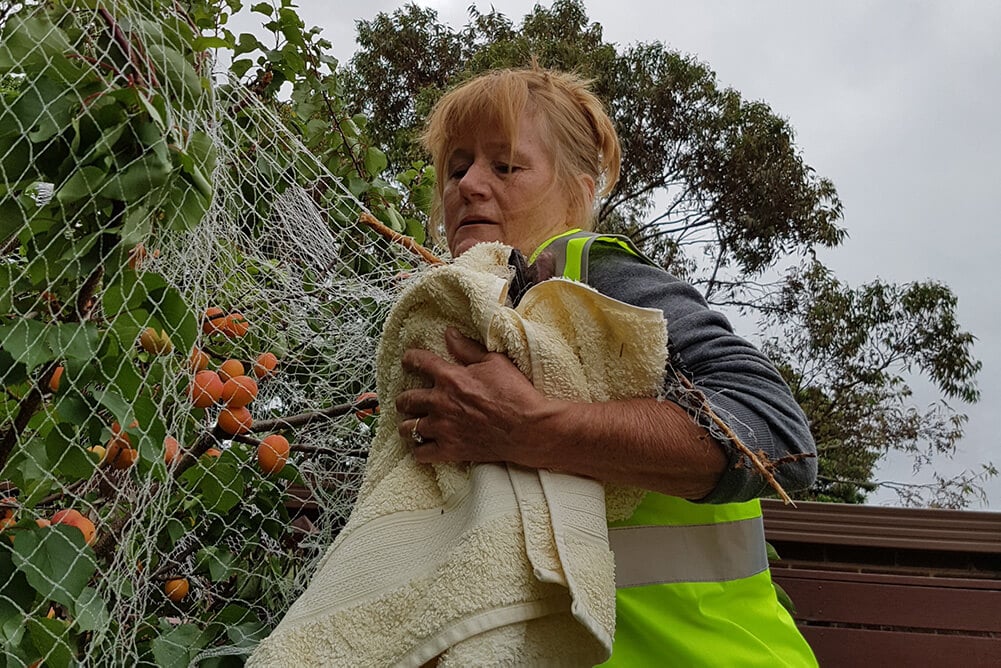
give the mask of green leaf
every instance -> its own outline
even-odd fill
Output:
[[[235,464],[221,458],[212,465],[207,473],[199,482],[204,507],[206,511],[223,514],[229,511],[241,502],[244,485],[238,469]]]
[[[212,546],[199,550],[197,568],[200,570],[208,569],[212,582],[219,582],[224,580],[229,577],[232,571],[232,564],[235,558],[231,553],[224,549]]]
[[[23,574],[15,570],[10,547],[5,541],[0,547],[0,573],[6,574],[0,581],[0,646],[15,647],[20,644],[24,631],[24,621],[25,611],[31,609],[36,599],[36,592],[28,583]]]
[[[137,275],[133,272],[123,271],[118,275],[117,280],[107,286],[102,295],[102,306],[105,312],[111,319],[116,320],[118,315],[124,312],[139,308],[147,296],[145,285],[137,279]]]
[[[44,441],[37,437],[29,437],[26,442],[22,442],[12,454],[6,465],[0,472],[0,478],[6,479],[22,490],[23,503],[30,505],[49,493],[54,483],[50,472],[51,468]]]
[[[242,78],[253,65],[253,62],[249,59],[237,59],[232,62],[230,66],[230,71],[238,78]]]
[[[47,328],[48,344],[57,358],[69,361],[88,361],[96,355],[100,345],[100,333],[96,325],[90,322],[83,323],[54,323]]]
[[[33,164],[31,146],[29,141],[22,135],[11,137],[0,137],[0,189],[0,193],[19,188],[18,184],[38,177],[37,165]],[[10,125],[0,117],[0,128]],[[5,221],[0,229],[8,228]],[[0,129],[0,135],[4,135],[4,131]]]
[[[179,291],[172,287],[164,285],[162,277],[148,271],[142,277],[142,281],[147,287],[147,296],[143,305],[155,321],[151,324],[167,331],[176,349],[188,351],[194,345],[199,329],[197,319]]]
[[[105,601],[101,598],[96,589],[87,586],[70,609],[76,628],[81,631],[95,631],[106,628],[110,625],[111,617]]]
[[[200,223],[208,209],[209,202],[195,186],[183,180],[178,180],[179,186],[171,191],[171,195],[162,201],[160,210],[163,216],[164,226],[169,230],[175,232],[185,232],[194,228]]]
[[[147,54],[156,68],[161,81],[165,79],[171,100],[180,104],[182,108],[192,109],[201,98],[203,94],[203,79],[199,76],[191,62],[175,49],[163,44],[149,43],[147,47]]]
[[[388,161],[385,153],[378,148],[373,146],[368,148],[365,154],[364,165],[367,172],[372,178],[382,173],[388,165]]]
[[[191,661],[204,644],[201,632],[198,627],[192,624],[182,624],[154,639],[152,643],[152,651],[157,664],[161,668],[187,668]]]
[[[213,189],[210,179],[215,166],[215,144],[209,136],[201,132],[194,132],[191,137],[184,151],[177,151],[177,157],[185,174],[206,200],[206,205],[213,195]]]
[[[125,397],[110,389],[105,389],[95,393],[95,397],[99,404],[109,409],[117,421],[122,425],[130,424],[134,418],[134,413],[132,402]]]
[[[252,621],[257,623],[260,619],[252,612],[246,608],[240,605],[231,604],[222,609],[217,616],[216,620],[224,625],[231,626]]]
[[[412,237],[418,244],[423,244],[426,240],[426,232],[422,223],[417,218],[406,218],[406,225],[404,233],[408,236]]]
[[[192,43],[192,48],[197,51],[202,51],[217,48],[227,48],[231,46],[231,41],[224,38],[225,37],[211,36],[201,36],[194,39]]]
[[[57,415],[65,421],[81,425],[88,421],[93,412],[93,408],[88,402],[83,395],[74,388],[63,388],[61,387],[54,405]],[[69,382],[68,372],[63,382]]]
[[[356,139],[360,133],[358,126],[350,119],[344,119],[339,124],[342,132],[346,138]]]
[[[82,533],[74,526],[56,525],[35,531],[21,531],[14,544],[14,563],[16,567],[43,598],[54,600],[66,606],[72,606],[98,568],[92,550],[86,546]]]
[[[256,50],[264,51],[264,47],[254,35],[247,33],[241,33],[238,37],[238,42],[233,52],[233,57],[234,59],[243,54],[252,52]]]
[[[74,663],[74,652],[73,648],[76,643],[69,625],[62,620],[36,617],[32,617],[27,620],[26,628],[30,639],[36,650],[40,655],[45,657],[45,666],[55,668],[67,668]]]
[[[81,61],[68,59],[65,55],[77,52],[64,32],[55,26],[43,12],[19,12],[7,18],[0,34],[0,74],[13,70],[32,74],[36,78],[44,75],[63,86],[74,88],[82,81],[97,81],[98,77],[89,66],[81,65]]]
[[[386,207],[385,213],[389,227],[397,232],[404,232],[406,228],[406,223],[402,216],[397,211],[391,207]]]
[[[236,647],[245,648],[249,650],[257,646],[269,633],[270,629],[264,624],[257,622],[249,622],[227,627],[226,633],[232,644]]]
[[[149,210],[144,206],[133,206],[128,208],[123,219],[120,231],[122,243],[127,246],[133,246],[146,240],[151,234],[154,220]]]
[[[102,128],[98,137],[94,140],[92,145],[86,147],[84,152],[75,147],[74,152],[89,163],[96,163],[98,158],[106,155],[110,155],[114,153],[115,146],[121,138],[130,124],[127,120],[119,120],[117,124],[107,128]],[[98,114],[91,113],[92,118]],[[100,119],[94,118],[95,122]]]
[[[190,48],[195,38],[191,27],[184,16],[170,13],[163,13],[148,20],[142,19],[137,20],[134,16],[129,18],[135,21],[146,37],[146,41],[162,42],[181,52]]]
[[[34,143],[43,143],[70,127],[73,115],[79,106],[78,91],[46,78],[34,78],[32,82],[0,116],[0,136],[13,135],[24,135]]]
[[[779,585],[773,582],[773,583],[779,603],[788,611],[790,615],[795,616],[797,612],[795,605],[785,590]]]
[[[93,473],[98,463],[86,450],[71,440],[60,435],[60,429],[54,429],[47,437],[48,452],[51,460],[57,462],[54,472],[75,480],[84,480],[89,478]],[[65,426],[69,423],[61,423]]]
[[[29,319],[21,319],[10,325],[0,325],[0,347],[7,351],[12,357],[15,363],[23,364],[28,373],[40,365],[56,358],[47,344],[45,333],[46,328],[43,323]]]
[[[348,181],[348,186],[349,190],[355,197],[359,197],[368,191],[371,186],[369,182],[359,178],[351,177]]]
[[[0,596],[0,645],[7,647],[15,647],[20,644],[24,631],[24,610],[3,596]],[[3,558],[0,556],[0,566],[3,566]],[[13,571],[0,570],[0,572],[11,572]]]
[[[63,204],[68,204],[86,198],[94,197],[101,190],[101,186],[107,175],[105,170],[92,166],[85,166],[75,171],[59,189],[56,193],[56,199]]]
[[[105,197],[129,202],[141,200],[151,191],[157,188],[165,183],[172,169],[169,163],[164,161],[154,153],[149,153],[132,163],[123,171],[110,175],[101,189],[100,194]]]
[[[29,584],[23,574],[15,570],[12,552],[12,547],[8,542],[0,546],[0,573],[8,574],[0,582],[0,601],[5,601],[22,610],[30,609],[36,598],[36,592]]]

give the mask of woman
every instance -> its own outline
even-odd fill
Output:
[[[629,665],[661,659],[680,665],[815,665],[814,657],[774,595],[767,569],[757,496],[768,492],[768,483],[741,456],[725,433],[678,403],[653,398],[581,404],[543,397],[509,360],[450,329],[446,342],[455,364],[424,350],[410,349],[403,357],[403,366],[426,377],[428,387],[400,393],[396,402],[401,436],[411,439],[419,462],[501,461],[560,471],[651,490],[632,518],[610,533],[617,564],[617,631],[611,664]],[[738,439],[773,462],[785,458],[774,475],[787,491],[809,487],[816,473],[815,449],[805,417],[772,364],[749,343],[735,335],[725,317],[710,310],[695,288],[652,265],[621,239],[578,232],[590,228],[595,196],[609,193],[618,177],[620,154],[614,127],[598,100],[576,76],[535,68],[492,72],[467,82],[442,97],[431,114],[423,140],[438,174],[435,211],[454,257],[483,241],[502,241],[563,276],[584,281],[606,295],[634,305],[661,309],[666,317],[674,358]]]

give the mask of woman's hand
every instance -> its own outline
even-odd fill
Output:
[[[614,483],[626,484],[685,498],[699,499],[713,490],[728,462],[722,448],[675,403],[648,398],[592,403],[578,403],[545,398],[505,355],[488,352],[483,346],[451,329],[446,331],[446,346],[457,362],[451,363],[426,350],[410,349],[403,354],[403,367],[430,380],[431,387],[401,392],[395,404],[400,415],[399,435],[415,444],[414,453],[417,462],[510,462],[528,467],[552,469]],[[412,439],[415,429],[421,439]]]
[[[544,417],[551,404],[505,355],[489,352],[479,343],[464,336],[450,327],[445,334],[447,348],[457,362],[453,364],[426,350],[412,349],[405,351],[402,360],[403,367],[424,377],[430,382],[431,387],[400,392],[395,404],[401,417],[398,429],[404,440],[411,440],[415,426],[423,441],[415,446],[415,458],[422,463],[471,461],[476,462],[508,461],[530,466],[539,464],[532,455],[533,448],[544,447],[532,437],[532,426]]]

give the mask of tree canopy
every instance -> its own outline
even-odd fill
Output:
[[[629,235],[653,260],[699,287],[709,303],[759,321],[758,340],[781,368],[807,414],[819,446],[821,478],[806,497],[861,502],[871,490],[875,464],[891,449],[908,452],[918,466],[954,450],[966,418],[946,402],[977,402],[975,378],[981,366],[972,354],[973,337],[956,322],[956,298],[947,286],[933,282],[893,285],[876,282],[856,288],[842,284],[816,258],[816,249],[838,247],[847,236],[835,185],[804,162],[791,124],[764,102],[745,100],[738,91],[720,85],[710,66],[655,41],[622,46],[605,42],[601,25],[591,21],[581,0],[557,0],[549,8],[538,5],[518,25],[497,10],[482,13],[470,7],[468,23],[456,29],[440,23],[436,11],[412,4],[357,24],[359,49],[341,72],[348,106],[370,117],[373,139],[386,148],[390,169],[403,169],[423,159],[415,139],[433,102],[452,85],[490,68],[527,66],[534,58],[544,67],[576,71],[592,81],[592,88],[605,102],[620,135],[624,156],[620,181],[596,208],[597,229]],[[933,490],[898,489],[908,502],[964,505],[977,488],[967,478],[945,481]],[[943,401],[924,411],[908,404],[914,380],[933,382]]]

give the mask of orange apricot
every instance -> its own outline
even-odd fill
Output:
[[[109,444],[104,457],[102,461],[106,461],[112,466],[117,469],[123,470],[132,466],[138,459],[138,451],[128,445],[123,443],[120,439],[113,439]]]
[[[57,366],[50,378],[48,385],[49,389],[53,392],[57,392],[59,388],[60,384],[61,378],[64,372],[64,367],[60,365],[61,366]]]
[[[233,359],[228,359],[221,364],[220,365],[218,371],[219,377],[225,382],[234,377],[244,375],[245,371],[244,366],[239,360]]]
[[[0,507],[0,517],[5,519],[15,516],[15,507],[17,504],[17,498],[13,496],[10,496],[0,499],[0,504],[5,504]]]
[[[246,407],[230,408],[228,407],[221,410],[217,422],[220,429],[227,434],[232,435],[244,434],[250,431],[253,421],[250,411]]]
[[[290,449],[289,441],[283,436],[279,434],[272,434],[262,439],[257,449],[257,460],[260,468],[264,473],[273,474],[279,473],[285,466],[287,462]]]
[[[204,370],[197,373],[188,388],[188,396],[194,406],[198,408],[206,408],[219,401],[222,393],[223,386],[223,382],[215,371],[208,370]]]
[[[148,353],[156,355],[165,355],[173,352],[173,344],[170,338],[163,329],[158,333],[153,327],[147,327],[140,335],[139,340],[140,346]]]
[[[185,578],[168,579],[164,585],[164,592],[171,601],[177,603],[186,597],[189,591],[189,581]]]
[[[64,524],[75,527],[82,533],[87,544],[92,544],[96,535],[96,528],[92,521],[75,509],[62,509],[53,514],[51,518],[51,524]]]
[[[229,379],[224,384],[221,399],[229,408],[237,408],[245,406],[254,400],[258,393],[258,386],[256,381],[251,377],[244,375],[240,375]]]
[[[210,360],[209,355],[199,348],[193,348],[189,357],[189,368],[193,373],[197,373],[206,369],[207,369]]]
[[[258,356],[253,366],[253,374],[259,379],[263,378],[272,374],[277,366],[278,360],[276,356],[270,352],[265,352]]]
[[[222,451],[216,448],[208,448],[203,454],[203,456],[207,456],[213,458],[217,458],[222,455]]]
[[[174,437],[168,436],[164,438],[164,453],[165,463],[169,466],[179,459],[181,450],[179,442]]]
[[[113,421],[111,427],[112,437],[124,439],[131,446],[131,440],[129,434],[124,431],[118,421]],[[138,420],[134,420],[126,427],[129,429],[135,428],[139,426]]]
[[[224,331],[224,326],[228,318],[223,310],[217,307],[209,307],[204,313],[201,327],[204,334],[209,335]]]
[[[250,325],[244,316],[238,312],[233,312],[225,319],[222,330],[225,335],[230,338],[240,338],[244,336],[248,333]]]

